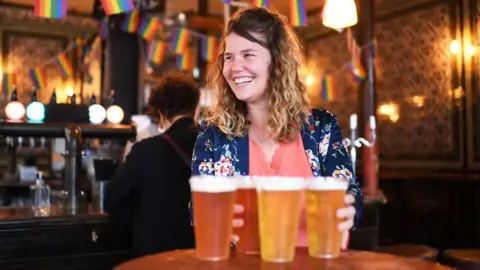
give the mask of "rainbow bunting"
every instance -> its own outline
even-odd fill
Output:
[[[348,68],[353,77],[354,81],[358,83],[362,82],[366,77],[366,72],[362,65],[355,65],[352,61],[348,63]]]
[[[293,26],[306,26],[307,24],[307,17],[305,5],[305,0],[290,0],[290,21]]]
[[[157,40],[153,40],[155,41],[151,41],[149,47],[148,52],[148,56],[151,61],[157,65],[162,64],[164,57],[165,53],[166,45],[164,42]]]
[[[230,4],[231,1],[229,0],[223,0],[223,3],[228,4]]]
[[[181,54],[176,56],[176,65],[178,69],[187,70],[189,70],[193,68],[193,59],[192,54],[190,50],[186,50]]]
[[[50,18],[54,18],[58,19],[62,18],[66,16],[67,6],[66,0],[35,0],[34,3],[34,15],[38,17]]]
[[[140,21],[140,13],[138,10],[134,10],[128,14],[123,21],[122,30],[129,33],[135,33],[138,29]]]
[[[151,40],[154,39],[158,31],[162,26],[161,20],[158,17],[146,16],[138,30],[138,32],[143,38],[147,40]]]
[[[252,5],[254,6],[268,8],[269,6],[269,0],[252,0]]]
[[[91,84],[93,82],[93,78],[91,74],[89,72],[85,72],[87,73],[84,73],[84,79],[87,84]]]
[[[57,64],[63,78],[71,76],[73,72],[73,69],[72,64],[65,53],[60,53],[55,59],[55,61]]]
[[[187,30],[182,28],[178,29],[178,28],[173,32],[171,40],[171,50],[174,52],[179,54],[183,52],[188,46],[189,41],[190,37],[190,32]]]
[[[201,41],[202,43],[202,45],[201,50],[202,48],[201,55],[202,59],[209,62],[210,61],[214,60],[217,46],[217,39],[214,37],[209,36],[207,37],[203,37]]]
[[[47,84],[46,77],[45,69],[41,68],[33,68],[29,70],[29,75],[35,88],[38,89],[42,89],[46,88]]]
[[[104,11],[107,16],[120,13],[128,12],[134,9],[135,8],[132,0],[101,0]]]
[[[330,101],[335,99],[334,79],[333,76],[328,76],[321,79],[321,96],[324,101]]]
[[[12,91],[16,83],[16,79],[15,74],[11,73],[3,73],[2,78],[2,92],[8,94]]]

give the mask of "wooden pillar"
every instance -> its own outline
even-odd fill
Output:
[[[127,33],[121,29],[125,14],[117,14],[109,17],[109,31],[106,42],[106,67],[108,76],[103,79],[106,79],[104,93],[114,90],[114,104],[120,106],[124,111],[124,118],[123,123],[129,124],[131,121],[131,115],[140,113],[139,102],[139,90],[141,83],[144,70],[144,63],[141,50],[141,42],[139,36],[134,33]]]
[[[199,80],[203,82],[204,81],[204,77],[206,73],[207,63],[206,61],[202,59],[201,51],[202,49],[202,41],[200,38],[197,43],[197,67],[200,73]],[[202,16],[203,17],[207,17],[209,14],[208,4],[209,0],[198,0],[198,15]],[[200,32],[203,34],[208,34],[207,32],[203,31]]]
[[[378,139],[376,135],[376,84],[374,58],[375,56],[374,32],[375,12],[374,0],[360,0],[357,2],[359,17],[359,21],[357,26],[356,37],[359,45],[364,46],[362,52],[361,57],[362,63],[366,70],[367,78],[359,85],[358,97],[359,135],[371,142],[375,140],[373,147],[362,147],[363,175],[363,182],[366,191],[374,193],[378,190],[378,149],[376,141]],[[371,116],[375,116],[373,124],[370,120]]]

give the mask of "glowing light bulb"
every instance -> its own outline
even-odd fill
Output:
[[[461,45],[460,44],[457,40],[453,40],[452,42],[451,40],[450,48],[450,52],[453,54],[457,54],[459,53],[461,49]]]
[[[307,86],[312,86],[314,82],[314,80],[313,76],[307,76],[306,78],[306,82],[305,82]]]
[[[109,107],[106,112],[106,117],[109,122],[113,124],[118,124],[123,120],[124,116],[124,112],[122,108],[116,105],[113,105]]]
[[[5,108],[5,112],[8,119],[14,121],[20,121],[25,115],[25,109],[24,105],[17,101],[10,101]]]
[[[42,103],[35,101],[33,102],[32,102],[27,106],[26,111],[27,118],[32,121],[39,122],[43,121],[45,117],[45,107]]]
[[[334,29],[341,29],[355,25],[358,21],[356,5],[354,0],[327,0],[324,6],[322,13],[323,18],[322,19],[324,26]]]
[[[89,119],[91,123],[95,124],[99,124],[103,122],[105,120],[106,116],[106,111],[104,107],[98,104],[94,104],[89,107]]]

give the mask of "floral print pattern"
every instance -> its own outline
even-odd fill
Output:
[[[301,130],[301,135],[305,150],[305,154],[312,170],[313,176],[342,176],[349,180],[350,184],[347,192],[355,196],[356,200],[355,204],[356,212],[355,223],[357,226],[361,215],[363,203],[363,195],[357,183],[354,175],[346,141],[338,124],[337,118],[331,113],[325,110],[321,110],[313,109],[309,117],[309,123],[306,123]],[[192,160],[192,175],[198,175],[202,174],[223,176],[248,175],[249,167],[248,135],[236,138],[231,138],[224,135],[217,127],[210,125],[203,125],[197,139]]]

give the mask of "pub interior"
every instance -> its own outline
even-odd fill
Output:
[[[0,83],[2,91],[0,97],[0,269],[113,269],[145,269],[130,260],[130,228],[110,218],[103,207],[104,189],[121,163],[126,142],[133,142],[140,131],[150,124],[150,119],[144,114],[151,88],[161,76],[172,70],[180,70],[194,77],[201,88],[199,109],[208,108],[215,94],[203,84],[224,25],[237,10],[252,5],[263,5],[288,17],[297,16],[291,23],[304,45],[305,63],[300,72],[313,107],[328,109],[336,115],[347,142],[354,170],[364,195],[363,212],[359,227],[351,231],[348,249],[340,256],[357,256],[362,264],[339,264],[341,269],[460,269],[480,269],[480,123],[480,6],[478,0],[275,0],[263,1],[181,0],[102,0],[46,0],[44,5],[34,0],[0,0]],[[263,269],[257,264],[233,264],[248,259],[243,255],[218,268],[207,267],[201,263],[157,264],[152,269]],[[334,16],[340,22],[354,16],[359,20],[345,27],[332,27],[325,24],[326,16]],[[342,4],[328,13],[325,7],[335,1]],[[377,260],[375,254],[390,254]],[[357,14],[348,11],[352,3]],[[314,269],[328,269],[321,265]]]

